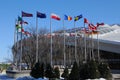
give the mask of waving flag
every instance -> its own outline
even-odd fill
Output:
[[[16,28],[17,30],[22,28],[21,25],[17,24],[16,23]]]
[[[20,24],[27,24],[29,23],[23,20],[22,19],[19,15],[18,18],[19,25]]]
[[[22,10],[22,17],[33,17],[33,14],[24,12]]]
[[[27,36],[31,36],[31,33],[27,31],[24,31],[24,34]]]
[[[61,20],[59,16],[53,13],[51,14],[51,18],[57,20]]]
[[[20,24],[27,24],[29,23],[25,21],[21,21]]]
[[[105,24],[103,23],[97,23],[97,27],[102,26]]]
[[[75,17],[74,20],[75,21],[77,21],[83,17],[82,14],[80,15]]]
[[[38,12],[37,13],[37,17],[40,18],[46,18],[46,14]]]
[[[24,33],[24,29],[22,28],[20,28],[16,31]]]
[[[89,24],[88,25],[89,30],[95,31],[96,29],[97,31],[97,27],[95,26],[91,23]]]
[[[22,19],[19,15],[18,17],[18,21],[22,21]]]
[[[89,21],[85,18],[84,19],[84,23],[87,23],[88,25]]]
[[[68,21],[72,20],[72,17],[65,15],[64,16],[64,20],[70,20]]]

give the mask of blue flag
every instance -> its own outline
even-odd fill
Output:
[[[74,20],[74,21],[78,21],[79,19],[83,17],[82,14],[80,15],[75,17]]]
[[[37,17],[40,18],[46,18],[46,14],[38,12],[37,13]]]
[[[64,15],[64,20],[70,20],[68,21],[72,20],[72,17],[71,16]]]

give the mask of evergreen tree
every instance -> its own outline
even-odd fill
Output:
[[[41,74],[40,72],[41,78],[44,78],[44,63],[42,63],[40,67],[41,71],[40,70]]]
[[[40,64],[38,61],[32,69],[30,73],[30,75],[35,78],[36,78],[36,79],[41,77],[41,73]]]
[[[77,62],[74,62],[71,72],[69,76],[69,80],[79,80],[80,78],[79,72],[79,68]]]
[[[55,74],[55,78],[59,78],[58,79],[60,78],[60,74],[59,67],[55,67],[54,70]]]
[[[80,78],[83,79],[89,79],[87,78],[93,79],[101,77],[100,76],[100,74],[97,66],[98,66],[96,62],[93,60],[92,60],[88,62],[82,65],[81,64],[80,73]]]
[[[45,75],[47,78],[54,78],[55,73],[54,73],[53,69],[50,64],[47,64],[46,68]]]
[[[95,60],[90,60],[92,61],[88,62],[89,68],[89,78],[93,79],[101,77],[100,76],[100,72],[99,74],[98,66]]]
[[[98,69],[100,73],[100,77],[105,78],[108,80],[112,80],[112,75],[110,71],[110,69],[108,65],[108,64],[102,62],[98,65]]]
[[[64,69],[63,75],[62,73],[61,77],[62,77],[66,80],[68,80],[69,75],[69,71],[67,67]]]
[[[80,68],[80,79],[84,80],[89,78],[89,67],[88,63],[85,63],[81,65]]]

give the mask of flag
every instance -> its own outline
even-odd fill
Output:
[[[37,13],[37,17],[40,18],[46,18],[46,14],[38,12]]]
[[[80,15],[75,17],[74,20],[74,21],[78,21],[79,19],[83,17],[82,14]]]
[[[96,29],[97,31],[97,27],[95,26],[91,23],[89,24],[88,25],[89,30],[95,31]]]
[[[70,20],[68,21],[72,20],[72,17],[65,15],[64,16],[64,20]]]
[[[22,10],[22,17],[33,17],[33,14],[24,12]]]
[[[24,33],[24,29],[23,28],[19,28],[18,31],[19,32],[20,32]]]
[[[97,23],[97,27],[102,26],[105,24],[103,23]]]
[[[51,18],[57,20],[61,20],[59,16],[53,13],[51,14]]]
[[[22,28],[21,27],[19,24],[18,24],[16,24],[16,28],[17,30]]]
[[[84,19],[84,23],[89,23],[89,22],[85,17]]]
[[[24,34],[27,36],[31,36],[31,33],[27,31],[24,31]]]
[[[18,21],[22,21],[22,19],[19,15],[18,17]]]
[[[20,24],[27,24],[29,23],[25,21],[21,21]]]

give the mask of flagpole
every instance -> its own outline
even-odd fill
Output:
[[[76,31],[75,22],[74,20],[74,24],[75,34],[75,41],[74,39],[75,43],[75,61],[77,61],[77,55],[76,57],[77,50],[76,49],[77,45],[76,40],[76,34],[77,36]]]
[[[92,58],[94,61],[94,54],[93,43],[93,30],[92,32]]]
[[[14,42],[15,48],[17,48],[16,37],[16,26],[17,20],[15,18],[15,23],[14,36]],[[15,57],[17,56],[15,56],[17,53],[18,52],[14,53],[13,63],[14,61],[15,63]]]
[[[86,49],[86,34],[85,36],[86,33],[84,31],[84,44],[85,50],[84,48],[85,52],[85,62],[87,62],[87,58]],[[85,28],[85,22],[84,24],[84,30]]]
[[[18,34],[18,29],[17,32],[17,53],[18,55],[18,50],[19,44],[18,37],[19,39]],[[18,59],[16,62],[16,65],[18,65]],[[17,24],[18,26],[18,22],[17,20]]]
[[[52,58],[52,28],[51,21],[51,17],[50,20],[50,35],[51,39],[50,50],[50,61],[51,67],[53,65]]]
[[[63,50],[64,58],[64,67],[66,67],[66,58],[65,45],[65,28],[64,24],[64,20],[63,18],[63,23],[64,35],[64,46]]]
[[[100,57],[99,46],[99,35],[98,37],[99,33],[99,30],[97,34],[97,38],[98,50],[98,59],[100,62]]]
[[[20,70],[21,72],[22,62],[22,31],[23,25],[21,23],[21,49],[20,60]],[[21,16],[22,20],[23,20],[22,14]]]
[[[90,59],[91,61],[91,54],[92,48],[91,46],[92,44],[91,45],[92,41],[92,33],[89,29],[90,33],[90,41],[89,42],[90,44],[89,44],[91,48],[90,49],[90,54],[89,52]]]
[[[36,64],[38,61],[38,19],[36,15]]]

